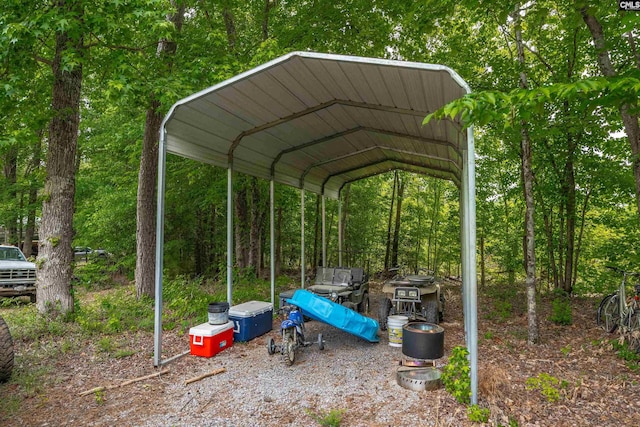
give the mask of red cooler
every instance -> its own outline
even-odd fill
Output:
[[[189,332],[190,340],[190,354],[205,357],[211,357],[223,350],[233,345],[233,335],[234,323],[231,321],[221,325],[213,325],[206,323],[190,328]]]

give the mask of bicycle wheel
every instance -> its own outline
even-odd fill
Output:
[[[629,315],[625,318],[626,322],[625,322],[627,327],[628,327],[631,332],[636,331],[640,331],[640,308],[637,308],[630,310]]]
[[[611,333],[615,331],[620,321],[620,315],[619,298],[617,294],[612,296],[606,302],[603,307],[602,311],[604,315],[604,322],[603,326],[606,331]]]
[[[598,327],[603,327],[604,323],[604,315],[603,308],[604,306],[612,296],[616,295],[615,292],[604,297],[601,301],[598,308],[597,313],[596,322]]]

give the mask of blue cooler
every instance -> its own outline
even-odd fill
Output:
[[[234,341],[239,342],[245,342],[268,332],[272,329],[273,313],[273,306],[271,303],[259,301],[250,301],[230,307],[228,316],[230,321],[234,322]]]

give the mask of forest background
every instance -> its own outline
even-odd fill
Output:
[[[98,246],[112,253],[116,269],[135,282],[138,297],[153,296],[153,262],[155,247],[155,193],[158,133],[161,119],[175,101],[293,50],[307,50],[441,64],[451,67],[469,83],[475,94],[441,111],[441,115],[461,115],[476,126],[477,228],[480,287],[489,282],[518,287],[524,280],[538,292],[558,290],[568,294],[603,293],[616,287],[604,265],[633,269],[638,263],[640,171],[637,98],[640,91],[640,54],[637,49],[639,13],[619,9],[617,3],[570,1],[494,2],[448,1],[397,2],[392,0],[300,1],[120,0],[43,2],[8,0],[0,11],[0,91],[0,165],[0,221],[6,242],[21,245],[28,256],[38,240],[38,281],[38,309],[41,314],[67,313],[74,310],[72,245]],[[399,264],[408,270],[429,269],[441,276],[460,276],[459,190],[451,183],[397,171],[355,182],[343,190],[344,264],[365,266],[371,274]],[[169,155],[167,166],[168,187],[165,224],[165,272],[169,277],[188,276],[205,285],[224,279],[226,226],[226,170]],[[268,271],[268,183],[238,174],[234,183],[235,265],[237,274],[263,276]],[[300,201],[297,189],[276,185],[276,274],[300,270]],[[320,255],[320,198],[306,193],[306,267],[318,266]],[[327,201],[328,265],[337,265],[337,201]]]

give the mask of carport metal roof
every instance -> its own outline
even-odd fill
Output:
[[[159,152],[157,245],[156,252],[156,306],[154,364],[160,366],[163,255],[165,166],[167,152],[228,169],[227,228],[227,267],[228,297],[231,301],[232,239],[232,170],[271,181],[271,249],[273,254],[273,183],[278,182],[338,199],[340,190],[347,183],[396,169],[401,169],[452,181],[460,188],[463,294],[466,339],[470,354],[472,391],[472,403],[477,402],[477,335],[475,241],[475,170],[472,128],[464,129],[458,120],[431,121],[428,125],[421,125],[424,117],[447,103],[470,92],[468,85],[452,69],[439,65],[307,52],[292,52],[181,100],[173,105],[162,123]]]
[[[453,181],[460,187],[463,165],[461,152],[467,148],[467,137],[457,121],[432,121],[427,125],[421,125],[424,117],[448,102],[466,94],[469,88],[456,73],[444,66],[303,52],[294,52],[183,99],[173,106],[165,123],[167,152],[226,168],[232,165],[235,171],[301,188],[335,198],[344,184],[394,169],[404,169]]]

